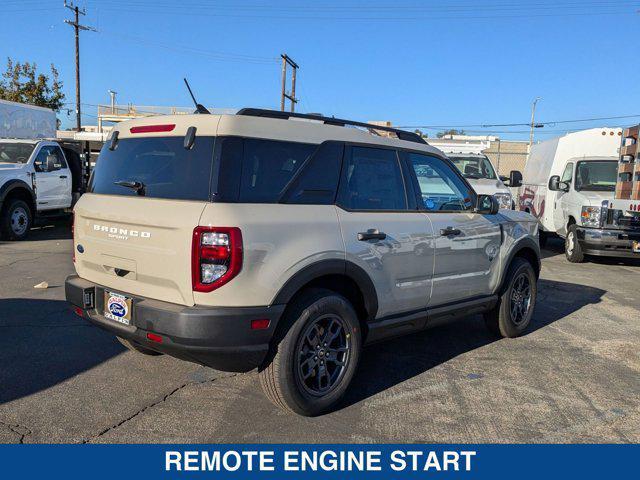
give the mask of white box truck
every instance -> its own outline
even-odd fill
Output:
[[[45,108],[0,100],[0,237],[10,240],[22,240],[26,238],[34,221],[42,217],[69,213],[72,206],[84,189],[80,151],[80,145],[75,142],[56,140],[56,119],[55,112]]]
[[[623,211],[616,211],[610,208],[615,194],[622,129],[604,127],[571,133],[533,145],[524,171],[523,182],[519,192],[519,209],[528,212],[537,217],[540,223],[540,237],[543,244],[547,237],[554,234],[565,239],[565,255],[570,262],[583,262],[585,255],[625,257],[640,257],[640,225],[636,225],[632,217],[628,222]]]

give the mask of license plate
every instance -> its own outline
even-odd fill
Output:
[[[131,321],[132,299],[120,294],[106,291],[104,293],[104,317],[125,325],[130,325]]]
[[[640,241],[633,241],[632,244],[632,248],[634,253],[640,253]]]

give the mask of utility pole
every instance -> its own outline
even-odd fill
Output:
[[[531,120],[530,127],[530,131],[529,150],[530,152],[533,142],[534,135],[535,121],[535,114],[536,106],[539,100],[541,100],[541,97],[536,97],[533,102],[532,105]]]
[[[68,3],[65,1],[63,6],[69,9],[74,13],[74,20],[64,20],[64,22],[73,27],[75,31],[75,53],[76,75],[76,129],[79,133],[81,130],[81,112],[80,89],[80,71],[79,36],[79,30],[96,31],[93,27],[86,26],[79,24],[79,15],[86,15],[86,11],[83,7],[81,11],[78,6],[72,3]]]
[[[282,62],[282,73],[281,96],[281,111],[285,111],[285,100],[289,99],[291,103],[291,112],[293,113],[295,109],[295,105],[298,101],[295,95],[296,81],[296,74],[299,67],[294,60],[285,54],[281,54]],[[286,94],[287,66],[292,67],[292,77],[291,94]]]

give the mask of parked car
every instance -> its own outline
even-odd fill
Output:
[[[447,153],[447,155],[471,185],[477,193],[495,196],[499,202],[500,208],[515,209],[515,204],[509,187],[518,188],[521,184],[522,176],[520,172],[513,170],[508,177],[498,176],[492,164],[487,156],[481,153],[477,154],[469,153],[462,154],[458,153]]]
[[[634,241],[640,233],[639,229],[617,222],[618,215],[611,215],[609,206],[614,200],[621,137],[621,128],[595,128],[569,134],[534,145],[524,170],[524,180],[520,195],[520,209],[536,216],[539,220],[541,228],[541,238],[543,242],[549,235],[556,234],[565,239],[565,255],[570,262],[582,262],[587,255],[626,257],[640,257],[640,249]]]
[[[66,298],[85,319],[116,335],[127,348],[146,354],[164,353],[222,370],[243,372],[257,368],[264,393],[277,406],[302,415],[317,415],[335,406],[354,377],[363,345],[424,329],[439,320],[481,313],[491,331],[506,337],[517,337],[528,327],[535,304],[540,266],[536,219],[522,212],[500,210],[494,196],[477,194],[446,156],[413,133],[387,128],[396,138],[372,135],[371,125],[333,118],[245,108],[235,115],[183,115],[138,119],[118,124],[102,150],[88,190],[75,207],[74,260],[77,273],[66,280]]]
[[[0,237],[10,240],[24,240],[28,235],[33,222],[40,217],[70,213],[74,202],[82,191],[83,186],[80,155],[68,141],[64,143],[52,140],[24,139],[0,139]]]

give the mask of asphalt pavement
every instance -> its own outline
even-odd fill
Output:
[[[297,417],[278,410],[261,393],[256,372],[232,375],[164,356],[149,357],[125,350],[114,337],[74,315],[64,300],[64,278],[73,272],[69,227],[62,224],[33,231],[28,242],[0,242],[0,443],[180,442],[419,442],[423,443],[522,442],[640,442],[640,262],[598,259],[578,265],[566,262],[560,241],[552,241],[544,254],[538,301],[532,325],[522,338],[497,340],[489,334],[479,316],[469,317],[417,334],[366,348],[354,383],[336,411],[316,418]],[[33,288],[44,280],[50,285],[45,289]]]

